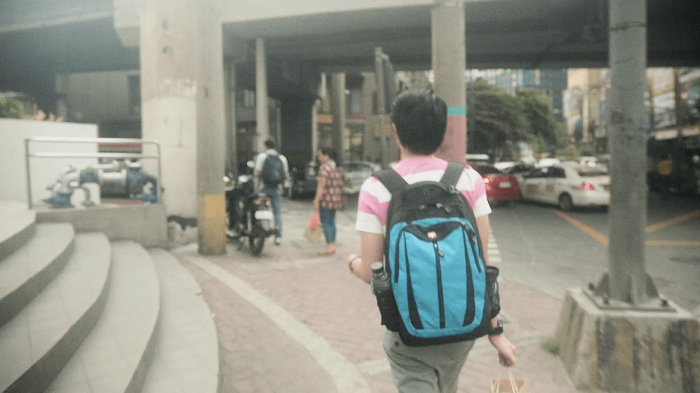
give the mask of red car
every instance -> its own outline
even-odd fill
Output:
[[[509,201],[518,200],[520,197],[520,191],[518,181],[513,175],[505,174],[500,170],[490,165],[482,165],[484,164],[473,167],[481,175],[486,186],[486,190],[487,198],[490,203],[501,203]]]

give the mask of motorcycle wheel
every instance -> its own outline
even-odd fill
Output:
[[[230,239],[237,240],[241,238],[244,234],[244,229],[243,224],[239,223],[237,223],[232,227],[227,229],[226,232],[226,236]]]
[[[226,236],[230,239],[237,240],[241,238],[245,233],[245,224],[239,220],[238,220],[231,225],[230,220],[230,214],[227,210],[226,219]],[[239,212],[236,216],[242,218],[244,206],[242,201],[238,201],[238,206],[228,206],[227,209],[235,209]]]
[[[254,256],[259,256],[262,252],[265,241],[265,237],[259,236],[250,236],[249,239],[249,243],[251,251]]]

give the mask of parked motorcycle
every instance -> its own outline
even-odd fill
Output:
[[[232,174],[224,175],[227,218],[227,229],[226,234],[228,238],[239,240],[239,251],[244,246],[244,238],[247,238],[252,254],[257,256],[261,254],[266,238],[275,234],[274,219],[269,197],[265,194],[255,190],[253,175],[254,162],[250,160],[247,164],[249,173],[240,175],[234,183]]]

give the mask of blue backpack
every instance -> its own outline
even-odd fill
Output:
[[[466,198],[457,190],[456,185],[464,169],[464,164],[450,163],[440,182],[424,181],[409,185],[401,176],[391,169],[381,171],[374,175],[393,194],[388,209],[385,242],[385,268],[391,280],[391,287],[394,297],[396,310],[381,310],[382,322],[389,330],[398,331],[404,344],[410,346],[434,345],[474,339],[488,334],[491,329],[491,320],[499,311],[496,279],[499,269],[485,266],[482,247],[474,214]]]

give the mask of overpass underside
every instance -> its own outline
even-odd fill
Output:
[[[431,37],[430,12],[433,0],[386,0],[349,2],[340,0],[324,2],[303,1],[287,2],[268,0],[253,2],[238,0],[222,3],[224,56],[235,59],[243,65],[237,83],[241,86],[252,86],[250,47],[254,38],[265,38],[269,67],[271,96],[309,94],[310,88],[297,81],[273,78],[282,73],[275,68],[294,66],[321,72],[369,71],[373,68],[373,49],[379,45],[392,60],[396,69],[429,69],[431,65]],[[149,0],[80,0],[68,2],[8,0],[3,2],[0,18],[0,90],[43,91],[55,74],[95,71],[138,69],[139,15]],[[465,1],[466,68],[557,68],[606,67],[608,57],[607,0],[491,0],[487,1]],[[700,36],[700,23],[696,22],[700,11],[700,2],[692,0],[648,0],[648,66],[700,66],[700,52],[695,37]]]

